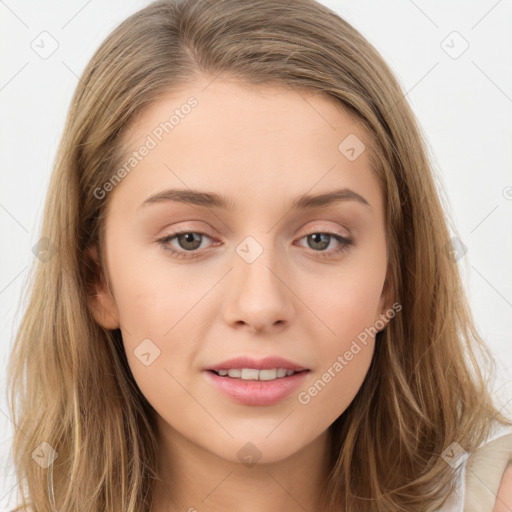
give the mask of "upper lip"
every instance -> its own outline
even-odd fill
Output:
[[[241,356],[213,365],[204,370],[212,370],[216,371],[220,370],[239,369],[245,368],[248,369],[270,369],[279,368],[290,369],[296,371],[306,370],[307,368],[286,359],[276,356],[268,356],[262,359],[256,359],[249,356]]]

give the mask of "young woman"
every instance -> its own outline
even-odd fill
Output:
[[[511,422],[494,407],[481,366],[490,355],[473,322],[452,248],[448,226],[418,124],[394,76],[375,49],[348,23],[315,1],[166,0],[154,3],[126,19],[102,44],[82,74],[73,99],[48,192],[41,235],[49,251],[39,259],[10,364],[10,399],[15,431],[13,450],[23,507],[39,511],[304,511],[330,512],[508,510],[512,477],[506,469],[512,450]],[[494,449],[490,462],[480,456]]]

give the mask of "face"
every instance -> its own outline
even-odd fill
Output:
[[[332,97],[296,91],[282,87],[246,87],[235,81],[217,79],[200,79],[180,91],[173,91],[142,113],[126,134],[128,171],[115,187],[107,185],[94,193],[109,203],[105,231],[104,263],[111,289],[100,285],[94,308],[96,320],[109,329],[120,327],[130,368],[139,387],[158,414],[159,427],[167,438],[177,435],[224,459],[238,462],[244,450],[255,450],[263,463],[286,458],[320,437],[353,400],[365,377],[375,348],[372,329],[390,306],[385,297],[387,256],[382,192],[370,166],[366,136]],[[235,377],[214,375],[210,370],[235,357],[249,357],[259,362],[269,356],[279,357],[306,370],[297,375],[266,381],[241,381]],[[334,202],[310,200],[342,189]],[[233,369],[255,367],[249,363],[232,364]],[[281,368],[287,363],[270,361],[271,368]],[[308,199],[294,207],[292,203],[305,194]],[[216,194],[217,201],[193,193]],[[137,160],[128,161],[135,150]],[[272,378],[271,371],[259,375]],[[185,191],[182,197],[171,190]],[[97,259],[95,247],[89,253]]]

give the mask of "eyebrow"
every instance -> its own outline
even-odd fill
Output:
[[[152,204],[168,202],[177,202],[210,208],[220,208],[232,211],[237,209],[237,203],[230,198],[222,194],[201,191],[189,189],[168,189],[157,193],[149,197],[141,204],[139,208],[145,207]],[[304,194],[296,198],[289,206],[289,210],[309,209],[321,207],[344,201],[356,201],[372,209],[372,207],[365,198],[351,189],[345,187],[317,195]]]

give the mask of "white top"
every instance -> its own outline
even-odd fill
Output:
[[[463,451],[459,453],[459,460],[454,463],[460,466],[456,484],[456,488],[442,507],[438,508],[436,512],[464,512],[464,503],[466,495],[466,465],[470,455],[472,455]],[[479,448],[507,434],[512,434],[512,426],[505,426],[498,423],[496,425],[491,431],[486,441],[480,444]],[[457,459],[457,446],[453,446],[455,447],[449,450],[449,455],[455,455]],[[448,449],[443,452],[444,454]]]

